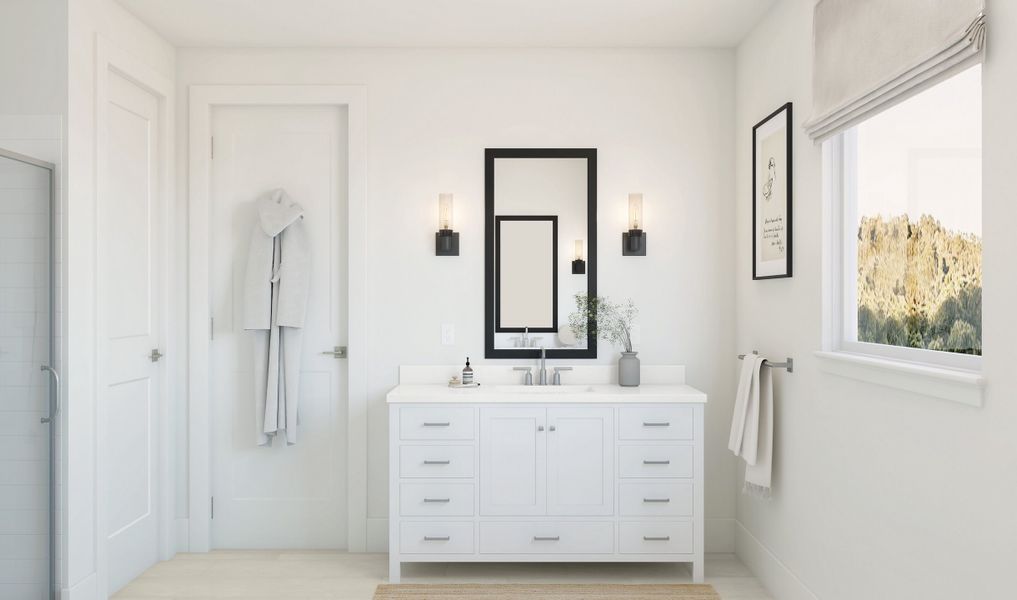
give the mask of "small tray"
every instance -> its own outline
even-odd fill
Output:
[[[448,385],[449,388],[457,389],[466,388],[475,388],[480,386],[480,383],[475,382],[470,384],[456,383],[451,383],[451,381]]]

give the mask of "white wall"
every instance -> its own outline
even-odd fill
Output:
[[[384,543],[384,518],[388,509],[385,392],[396,384],[400,364],[458,364],[468,354],[476,360],[483,355],[483,150],[487,147],[594,147],[599,149],[599,291],[617,298],[632,297],[641,309],[640,356],[646,364],[687,364],[690,383],[712,394],[707,426],[712,445],[707,456],[708,543],[714,550],[732,548],[734,463],[723,449],[724,429],[730,411],[733,326],[732,229],[733,53],[729,50],[257,50],[181,49],[177,54],[179,218],[184,219],[186,202],[187,90],[192,84],[364,84],[368,90],[368,285],[369,501],[372,538]],[[644,192],[648,249],[647,258],[622,258],[620,247],[629,191]],[[462,233],[459,258],[433,256],[438,192],[455,192],[455,228]],[[456,346],[440,346],[440,324],[456,325]],[[599,363],[616,361],[614,350],[602,345]],[[178,516],[186,516],[186,497],[178,484]],[[186,447],[183,428],[177,427],[180,452]],[[185,406],[179,405],[176,423],[185,424]]]
[[[67,40],[66,36],[67,0],[4,0],[0,5],[0,106],[0,114],[43,115],[64,115],[66,104]]]
[[[174,76],[174,48],[111,0],[68,0],[67,198],[67,344],[70,357],[66,371],[68,401],[64,417],[69,424],[66,457],[68,468],[67,493],[68,531],[67,588],[70,599],[99,597],[96,576],[96,555],[97,551],[95,423],[96,419],[96,379],[95,262],[95,116],[96,40],[99,35],[168,78]]]
[[[795,357],[795,374],[776,376],[775,494],[771,502],[738,496],[738,552],[778,599],[819,598],[826,600],[869,598],[999,598],[1012,596],[1012,570],[1017,561],[1017,522],[1012,503],[1017,494],[1017,411],[1009,352],[1017,332],[1017,280],[1012,276],[1017,240],[1012,231],[1017,215],[1012,182],[1012,160],[1017,154],[1017,87],[1012,76],[1017,68],[1017,4],[1000,0],[991,3],[988,58],[984,68],[983,208],[984,212],[984,373],[988,381],[984,407],[978,409],[821,373],[813,354],[821,345],[821,261],[823,230],[819,147],[811,144],[799,125],[811,114],[812,0],[782,0],[737,50],[736,171],[736,314],[738,347]],[[751,126],[787,100],[794,101],[794,261],[793,280],[751,281]]]

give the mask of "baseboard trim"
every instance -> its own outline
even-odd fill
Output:
[[[735,519],[735,553],[773,597],[783,600],[818,600],[818,596],[778,557],[739,521]]]
[[[732,518],[707,518],[705,522],[705,553],[725,553],[729,554],[735,552],[735,530],[736,520]],[[366,551],[370,553],[388,553],[388,518],[373,517],[367,519]]]
[[[62,588],[60,595],[62,600],[98,600],[97,580],[96,573],[91,573],[84,579],[70,588]]]

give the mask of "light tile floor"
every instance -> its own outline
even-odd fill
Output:
[[[151,568],[114,596],[117,600],[184,599],[294,599],[370,600],[377,584],[387,582],[387,554],[351,554],[339,552],[273,551],[217,551],[206,554],[180,554]],[[691,579],[688,566],[671,564],[593,564],[515,563],[481,564],[454,563],[450,564],[403,564],[403,583],[522,583],[527,582],[556,583],[688,583]],[[707,582],[712,584],[724,600],[770,600],[770,596],[742,563],[732,555],[707,555],[705,569]]]

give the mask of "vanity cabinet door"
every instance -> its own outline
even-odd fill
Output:
[[[546,514],[545,466],[546,448],[546,411],[542,408],[518,407],[485,407],[480,409],[480,515],[510,516],[541,515]]]
[[[579,515],[613,515],[614,444],[613,409],[608,407],[570,407],[566,408],[548,408],[547,413],[547,514],[564,516]]]

